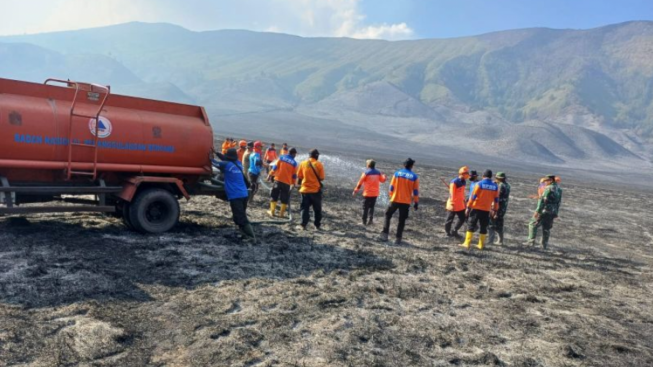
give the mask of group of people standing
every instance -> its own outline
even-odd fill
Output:
[[[234,220],[245,237],[254,239],[254,233],[246,213],[248,204],[258,192],[261,177],[266,169],[266,181],[273,183],[270,195],[269,216],[286,218],[293,188],[298,188],[301,195],[301,226],[305,231],[310,221],[310,210],[314,210],[314,227],[321,231],[324,167],[319,160],[320,154],[317,149],[311,150],[307,159],[300,163],[296,162],[297,150],[284,144],[278,155],[274,143],[262,154],[263,145],[260,141],[252,142],[240,141],[238,149],[228,147],[216,156],[221,159],[213,164],[223,172],[227,198],[230,202]],[[447,216],[444,227],[447,237],[464,240],[461,246],[469,250],[476,231],[480,233],[477,248],[482,251],[488,243],[504,245],[504,219],[507,213],[511,190],[505,173],[499,171],[495,176],[491,170],[486,170],[479,181],[477,172],[466,166],[459,169],[458,176],[448,183],[449,196],[446,203]],[[396,232],[395,244],[401,244],[404,230],[412,206],[415,211],[419,210],[419,177],[413,170],[415,161],[409,157],[400,169],[393,174],[389,187],[389,204],[386,210],[381,237],[381,241],[388,241],[392,218],[399,211],[399,219]],[[534,245],[538,228],[542,228],[542,247],[547,247],[551,229],[561,203],[562,193],[555,175],[549,175],[542,179],[537,198],[538,202],[534,215],[529,224],[529,235],[527,244]],[[375,160],[368,160],[365,171],[361,176],[353,192],[354,197],[363,189],[362,221],[365,226],[373,225],[375,208],[380,192],[380,184],[387,182],[387,177],[377,169]],[[466,224],[466,232],[464,238],[458,231]]]
[[[504,244],[504,218],[507,211],[511,187],[504,172],[499,172],[493,177],[492,170],[486,170],[483,175],[482,180],[478,181],[478,174],[465,166],[459,169],[458,176],[449,183],[449,196],[446,207],[448,213],[445,225],[445,231],[448,237],[460,238],[462,237],[458,232],[466,222],[467,229],[462,246],[469,249],[475,233],[478,229],[480,234],[477,248],[482,251],[487,242],[499,245]],[[470,180],[469,195],[465,195],[466,182]],[[452,224],[457,217],[455,228]]]
[[[281,151],[277,153],[274,142],[262,155],[263,145],[259,140],[254,142],[240,141],[238,149],[223,144],[224,152],[216,154],[220,161],[213,160],[213,165],[222,172],[227,199],[230,203],[233,215],[233,219],[246,240],[255,240],[255,235],[247,215],[247,206],[253,199],[259,190],[260,182],[265,168],[265,180],[273,184],[270,194],[270,208],[268,212],[269,216],[285,218],[287,214],[293,188],[298,187],[302,198],[302,228],[306,230],[310,219],[310,209],[314,214],[314,225],[317,230],[321,230],[322,212],[322,195],[323,181],[325,177],[324,168],[319,159],[320,152],[316,149],[310,150],[308,159],[298,164],[296,160],[297,152],[296,148],[290,148],[284,143]],[[228,138],[225,143],[232,140]]]

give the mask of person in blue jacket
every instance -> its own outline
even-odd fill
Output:
[[[251,185],[251,194],[248,200],[251,202],[258,191],[259,187],[259,179],[263,166],[263,160],[261,155],[262,151],[262,144],[260,141],[256,141],[253,146],[254,150],[249,157],[249,164],[248,175],[249,181]]]
[[[474,191],[476,185],[478,184],[479,180],[477,171],[473,170],[470,172],[469,183],[469,190],[466,197],[466,201],[469,201]]]
[[[213,160],[213,165],[223,172],[226,195],[231,207],[234,222],[240,229],[244,237],[248,239],[255,240],[255,234],[252,226],[247,217],[247,206],[249,198],[248,183],[245,177],[241,162],[238,161],[238,154],[236,149],[230,148],[224,155],[220,153],[216,154],[221,161]]]

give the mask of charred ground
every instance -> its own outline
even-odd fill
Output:
[[[442,233],[445,191],[439,178],[453,176],[453,171],[419,166],[423,198],[419,213],[412,212],[401,248],[377,242],[383,207],[377,207],[377,224],[367,228],[359,224],[359,199],[351,200],[352,181],[332,178],[327,184],[325,232],[301,231],[295,225],[258,225],[259,244],[243,245],[231,221],[228,206],[216,199],[196,199],[183,205],[182,222],[174,232],[161,236],[145,236],[129,232],[118,219],[99,215],[47,215],[0,218],[0,365],[179,366],[443,366],[455,365],[538,366],[645,366],[653,364],[653,300],[650,295],[653,288],[653,220],[646,209],[651,205],[649,194],[563,183],[565,194],[561,219],[555,224],[551,250],[523,247],[527,220],[535,202],[526,197],[534,191],[533,178],[512,178],[513,196],[507,220],[507,246],[491,246],[484,252],[462,250]],[[263,191],[250,210],[252,220],[266,220],[264,212],[267,200]],[[382,163],[381,168],[389,172],[396,166]]]

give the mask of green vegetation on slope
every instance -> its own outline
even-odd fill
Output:
[[[532,119],[548,120],[576,113],[593,114],[606,125],[634,129],[643,134],[653,130],[653,22],[632,22],[589,30],[530,29],[495,33],[469,38],[391,42],[382,41],[322,38],[311,39],[279,34],[236,31],[193,32],[171,25],[134,23],[95,29],[39,35],[0,38],[0,42],[27,42],[65,54],[96,54],[116,60],[148,83],[171,82],[200,103],[210,106],[217,103],[208,92],[218,86],[232,86],[259,78],[274,82],[277,94],[266,106],[282,101],[284,106],[288,104],[317,102],[338,92],[351,90],[380,81],[387,81],[430,107],[441,105],[469,110],[488,110],[514,122]]]

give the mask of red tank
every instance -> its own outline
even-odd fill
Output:
[[[91,117],[96,115],[107,93],[102,87],[92,91],[89,84],[81,85],[74,108],[72,120],[72,131],[70,127],[71,105],[78,90],[74,87],[63,87],[0,79],[0,124],[3,132],[0,136],[0,175],[12,180],[56,180],[66,178],[64,172],[68,167],[69,154],[71,154],[71,171],[93,171],[95,148],[95,119]],[[97,175],[107,172],[128,172],[169,175],[174,174],[202,175],[211,173],[210,157],[213,151],[213,133],[207,117],[202,107],[116,95],[110,95],[100,112],[100,123],[97,129]],[[26,172],[26,170],[54,170],[61,174],[47,178],[42,171]],[[70,142],[82,145],[75,145],[70,150]]]
[[[51,79],[42,84],[0,79],[0,214],[24,214],[46,212],[112,212],[121,217],[129,227],[148,233],[159,233],[167,231],[177,223],[180,213],[178,199],[182,197],[189,199],[193,195],[210,195],[224,198],[224,188],[215,182],[211,183],[212,173],[211,159],[214,153],[212,128],[202,107],[111,94],[108,86]],[[91,205],[79,206],[23,206],[29,204],[46,202],[83,203]],[[94,195],[95,200],[89,200],[87,195]],[[81,196],[70,200],[69,195]]]

